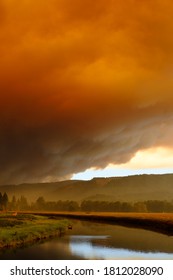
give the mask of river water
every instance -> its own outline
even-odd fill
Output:
[[[91,222],[72,220],[73,229],[68,229],[66,235],[46,241],[43,243],[32,244],[27,247],[14,249],[8,249],[0,251],[0,259],[6,259],[17,260],[21,259],[26,260],[39,260],[43,259],[48,260],[62,260],[69,259],[67,260],[78,259],[120,259],[162,259],[173,259],[173,237],[142,229],[137,229],[114,225],[102,224]]]

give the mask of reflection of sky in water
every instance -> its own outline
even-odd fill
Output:
[[[75,236],[71,236],[70,239],[74,241],[76,240],[80,241],[78,240],[86,240],[84,241],[89,240],[94,240],[94,239],[98,240],[105,239],[111,236],[103,236],[99,235],[101,236],[97,235],[93,236],[87,235],[73,235]]]
[[[0,259],[6,259],[10,260],[14,259],[18,260],[23,259],[23,260],[36,259],[56,260],[87,259],[121,259],[145,259],[164,260],[169,259],[173,260],[173,236],[168,236],[151,231],[147,231],[143,229],[127,228],[121,226],[95,223],[89,222],[74,221],[73,228],[64,235],[60,237],[48,240],[43,243],[38,243],[21,248],[0,250]]]
[[[70,241],[70,249],[72,253],[72,254],[88,259],[173,259],[173,254],[164,253],[158,252],[144,252],[128,250],[126,249],[112,248],[100,245],[92,244],[92,241],[95,239],[99,240],[108,238],[108,236],[71,236]]]

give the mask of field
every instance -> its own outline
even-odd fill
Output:
[[[58,236],[64,233],[70,223],[72,226],[73,221],[69,222],[70,219],[76,219],[85,220],[102,223],[116,224],[125,226],[130,227],[139,228],[143,228],[149,230],[158,232],[169,235],[173,235],[173,214],[163,213],[104,213],[106,212],[101,213],[87,212],[89,213],[75,212],[32,212],[28,213],[20,212],[17,216],[13,216],[11,213],[7,214],[0,214],[0,248],[4,248],[22,246],[26,244],[35,242],[46,239],[52,237]]]
[[[75,219],[86,220],[104,223],[118,224],[130,227],[141,228],[158,232],[169,235],[173,235],[173,213],[124,213],[96,212],[58,212],[40,212],[42,213],[37,213],[37,214],[49,217],[50,216],[57,216],[70,219]]]
[[[22,246],[27,243],[32,243],[41,240],[59,235],[63,233],[68,224],[67,220],[56,220],[49,217],[42,216],[29,214],[23,214],[21,213],[16,216],[12,216],[12,214],[0,214],[0,248]]]

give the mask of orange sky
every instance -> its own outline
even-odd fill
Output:
[[[52,0],[46,1],[36,0],[1,0],[0,5],[0,183],[15,183],[63,179],[69,177],[74,173],[80,172],[91,167],[104,168],[110,163],[119,164],[128,162],[140,150],[158,147],[171,148],[173,144],[173,19],[173,2],[169,0],[162,1],[158,0],[127,0],[123,1],[113,0]]]

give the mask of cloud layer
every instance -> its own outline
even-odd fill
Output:
[[[0,3],[0,142],[0,184],[56,180],[68,178],[74,173],[80,172],[91,167],[103,168],[110,163],[120,164],[129,161],[137,151],[156,146],[171,147],[173,134],[173,30],[173,4],[171,0],[138,1],[134,0],[119,1],[107,0],[77,0],[23,1],[5,0]]]

